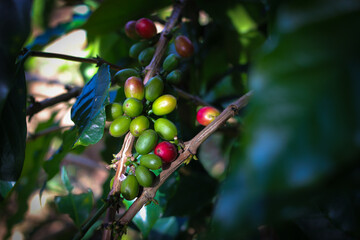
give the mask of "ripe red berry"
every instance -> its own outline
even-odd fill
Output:
[[[197,113],[197,120],[201,125],[206,126],[210,124],[219,114],[220,116],[220,112],[216,109],[212,107],[208,106],[204,107],[202,107]]]
[[[136,21],[132,20],[133,21],[128,21],[125,26],[125,34],[131,39],[136,40],[140,38],[136,31],[135,26],[136,25]]]
[[[177,52],[180,56],[185,58],[190,57],[193,55],[194,49],[192,42],[185,36],[181,36],[183,35],[176,37],[175,42],[175,48]]]
[[[155,24],[150,19],[144,18],[140,18],[136,23],[135,28],[138,35],[143,38],[148,39],[149,39],[156,35],[157,31]]]
[[[161,158],[163,162],[169,163],[175,160],[177,156],[177,150],[175,146],[169,142],[165,141],[164,142],[160,142],[155,148],[154,153]]]

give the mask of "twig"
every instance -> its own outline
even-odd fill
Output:
[[[170,33],[173,27],[176,25],[180,18],[180,15],[186,1],[187,0],[182,0],[174,4],[173,10],[171,15],[162,32],[159,40],[157,44],[156,50],[153,57],[151,62],[145,69],[145,76],[143,82],[144,84],[159,71],[162,58],[163,58],[170,38]],[[127,141],[134,141],[134,138],[131,133],[127,133],[123,146],[121,150],[116,157],[121,156],[118,162],[117,171],[114,181],[112,189],[110,194],[114,194],[120,190],[121,181],[120,181],[121,172],[124,171],[123,164],[126,162],[128,155],[123,153],[131,153],[132,149],[132,144],[127,143]],[[105,240],[111,239],[111,231],[105,228],[102,239]],[[109,213],[113,209],[108,209],[107,213],[107,217],[106,221],[111,222],[115,220],[114,214]],[[124,161],[123,157],[126,158]]]
[[[27,109],[26,115],[31,117],[35,114],[39,112],[48,107],[52,106],[61,102],[64,102],[76,97],[81,93],[82,89],[81,87],[75,87],[71,89],[66,93],[62,94],[55,97],[46,99],[40,102],[35,102],[30,105]]]
[[[26,141],[27,142],[37,139],[39,137],[55,132],[59,131],[65,128],[69,128],[73,126],[54,126],[49,128],[48,128],[33,134],[29,134],[29,135]]]
[[[119,70],[123,69],[122,67],[118,66],[107,61],[99,57],[93,58],[87,58],[77,57],[69,55],[54,53],[44,52],[34,51],[30,50],[29,55],[32,56],[36,57],[53,58],[63,59],[73,61],[87,63],[96,64],[99,66],[104,63],[108,64],[112,70]]]
[[[232,117],[242,108],[247,105],[252,92],[249,92],[230,105],[210,124],[206,127],[193,138],[189,141],[185,143],[184,151],[180,154],[174,162],[172,162],[168,168],[163,170],[157,178],[152,187],[145,188],[141,195],[130,207],[119,220],[120,225],[127,225],[141,208],[148,202],[154,198],[156,193],[159,188],[168,178],[172,173],[180,167],[185,160],[192,156],[196,154],[198,147],[213,133],[223,124],[231,117]]]
[[[144,78],[143,83],[146,84],[148,80],[156,74],[160,67],[161,61],[164,56],[165,53],[167,48],[167,45],[171,38],[171,30],[175,27],[178,22],[180,18],[181,13],[184,7],[186,0],[180,0],[174,4],[173,11],[162,32],[159,40],[157,44],[156,50],[153,58],[149,65],[145,68],[145,72],[146,74]]]
[[[212,106],[211,105],[203,100],[199,97],[186,92],[181,89],[178,88],[174,86],[174,90],[178,93],[180,97],[185,99],[190,100],[197,105],[210,106]]]

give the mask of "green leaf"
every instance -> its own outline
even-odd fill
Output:
[[[154,225],[160,217],[162,210],[160,206],[153,203],[150,204],[141,208],[140,210],[135,216],[132,221],[133,221],[136,226],[140,229],[142,234],[144,238],[148,238],[147,237],[151,230]]]
[[[71,193],[73,189],[73,187],[68,176],[67,172],[65,167],[63,166],[62,168],[61,177],[63,184],[64,182],[65,187],[69,193]]]
[[[347,169],[359,159],[359,148],[360,120],[359,116],[360,102],[359,94],[360,88],[358,80],[360,76],[359,46],[360,36],[359,30],[346,27],[360,24],[360,5],[354,1],[313,1],[310,5],[302,1],[284,3],[278,10],[273,33],[267,43],[262,49],[255,62],[250,81],[254,93],[248,114],[245,120],[246,131],[241,139],[242,148],[233,149],[231,159],[236,166],[222,188],[215,212],[215,225],[221,229],[219,236],[225,233],[237,238],[242,238],[251,232],[256,232],[259,225],[273,222],[298,216],[302,206],[325,190],[333,191],[326,181],[343,171],[345,175]]]
[[[63,142],[61,146],[48,160],[43,163],[43,167],[45,171],[47,174],[47,182],[51,179],[59,172],[60,168],[60,163],[61,161],[72,149],[74,141],[77,139],[77,130],[76,128],[72,128],[64,132],[62,136]]]
[[[96,143],[102,138],[105,124],[105,114],[104,105],[106,104],[110,82],[111,78],[108,65],[103,64],[99,69],[98,72],[84,87],[81,94],[73,106],[71,112],[71,118],[79,130],[79,136],[74,146],[81,145],[88,146],[88,145]]]
[[[54,5],[55,1],[53,0],[34,0],[33,8],[32,13],[33,17],[32,17],[34,25],[42,29],[45,29],[48,25],[49,20],[50,18],[50,14],[52,13],[55,3]]]
[[[125,23],[130,20],[135,20],[150,14],[156,10],[167,6],[171,4],[171,1],[167,0],[151,1],[142,0],[138,1],[114,0],[108,0],[103,2],[100,6],[90,17],[83,27],[87,32],[91,36],[89,37],[120,30],[124,28]]]
[[[59,212],[61,213],[68,214],[72,218],[74,222],[77,227],[80,227],[83,222],[87,219],[93,206],[93,194],[91,190],[89,189],[87,193],[78,194],[74,194],[70,193],[68,195],[64,196],[59,196],[55,197],[55,203]]]

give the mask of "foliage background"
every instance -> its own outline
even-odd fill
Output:
[[[126,238],[135,239],[142,235],[151,239],[237,239],[241,238],[318,239],[359,239],[359,146],[360,126],[359,45],[360,3],[354,0],[334,1],[243,1],[227,0],[222,2],[197,0],[189,2],[184,14],[187,19],[179,31],[191,37],[197,53],[193,58],[182,62],[183,78],[176,86],[203,99],[218,108],[223,108],[249,90],[253,91],[250,105],[236,117],[234,122],[226,125],[200,147],[199,160],[181,168],[160,190],[157,196],[160,205],[150,205],[135,217]],[[105,133],[102,141],[94,146],[71,148],[77,136],[74,129],[54,133],[26,142],[26,86],[31,86],[29,79],[59,80],[62,84],[85,85],[98,69],[90,64],[60,63],[53,74],[40,69],[43,64],[48,70],[51,66],[34,58],[17,58],[18,65],[14,64],[22,46],[37,50],[46,50],[64,36],[85,36],[86,43],[78,46],[81,56],[100,56],[110,62],[123,66],[134,66],[137,62],[128,57],[128,49],[134,43],[125,37],[123,26],[128,20],[152,16],[155,12],[162,20],[169,16],[171,1],[104,1],[86,0],[79,5],[71,1],[33,1],[32,5],[27,1],[9,1],[0,2],[0,13],[4,20],[0,27],[0,78],[1,82],[0,107],[0,150],[1,230],[13,236],[19,234],[27,239],[38,239],[41,232],[52,228],[47,222],[60,222],[62,227],[55,228],[53,239],[63,239],[72,236],[92,210],[99,206],[101,197],[106,195],[111,175],[100,169],[121,146],[122,139],[115,139]],[[189,140],[202,128],[195,124],[196,105],[180,98],[176,119],[183,140]],[[65,156],[84,156],[89,151],[101,152],[102,159],[94,163],[92,177],[97,176],[99,189],[88,191],[81,183],[79,176],[90,174],[82,165],[62,161]],[[65,126],[66,114],[55,109],[40,121],[34,117],[27,129],[33,133],[55,126]],[[29,200],[38,195],[41,189],[41,194],[49,196],[42,206],[47,206],[47,215],[30,225]],[[62,50],[74,53],[69,42],[61,42]],[[21,63],[25,63],[26,85]],[[68,113],[73,102],[64,105]],[[110,89],[110,97],[115,94],[116,89]],[[99,230],[91,238],[99,238]],[[78,29],[86,31],[79,34],[75,34]],[[168,52],[174,52],[171,44]]]

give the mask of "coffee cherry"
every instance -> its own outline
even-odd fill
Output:
[[[124,181],[122,181],[121,186],[121,192],[123,196],[126,200],[133,200],[138,195],[139,191],[139,185],[137,180],[135,176],[131,175],[128,175]]]
[[[144,87],[143,83],[141,79],[137,77],[130,77],[125,81],[124,88],[125,96],[128,98],[135,98],[139,100],[142,100],[144,97]]]
[[[113,103],[111,104],[110,104],[105,107],[106,117],[106,121],[112,121],[117,118],[124,114],[123,113],[122,105],[118,103]]]
[[[143,166],[137,166],[135,172],[136,178],[139,184],[144,187],[150,187],[152,184],[155,177],[154,173],[150,171],[150,170]]]
[[[129,50],[129,56],[132,58],[138,58],[138,57],[140,53],[141,52],[148,47],[149,47],[149,43],[146,41],[142,41],[132,45]]]
[[[173,140],[176,135],[177,137],[177,129],[174,123],[173,123],[169,120],[164,118],[160,118],[156,120],[154,124],[154,129],[158,134],[160,137],[166,140]]]
[[[135,27],[137,34],[143,38],[147,39],[151,38],[156,35],[157,31],[155,24],[150,19],[144,18],[140,18],[136,23]]]
[[[160,157],[154,154],[148,154],[141,156],[140,161],[140,165],[141,165],[150,169],[155,170],[159,169],[162,165],[162,161]]]
[[[141,114],[143,110],[143,105],[141,101],[137,99],[133,98],[128,98],[124,101],[123,106],[123,111],[126,112],[124,113],[130,117],[135,117]]]
[[[161,158],[163,162],[169,163],[175,160],[177,156],[177,150],[175,146],[169,142],[165,141],[164,142],[160,142],[155,148],[154,153]]]
[[[175,40],[175,48],[178,54],[182,57],[187,58],[192,56],[193,55],[194,49],[192,42],[185,36],[177,36]]]
[[[162,93],[164,88],[164,84],[163,81],[160,76],[155,76],[148,81],[145,86],[145,97],[148,101],[152,102],[158,98]]]
[[[153,113],[156,115],[160,116],[165,115],[170,113],[175,109],[176,105],[177,102],[175,97],[171,95],[163,95],[161,96],[155,100],[152,106]]]
[[[147,48],[140,52],[140,53],[138,57],[138,61],[141,66],[147,66],[151,61],[155,52],[155,48],[151,47]]]
[[[136,152],[142,155],[147,154],[153,150],[156,144],[158,139],[158,135],[157,134],[154,130],[151,129],[145,130],[139,137],[135,145]]]
[[[181,78],[181,74],[182,74],[180,70],[175,70],[171,72],[167,75],[166,80],[171,83],[175,83],[173,84],[179,83]]]
[[[131,118],[127,116],[121,116],[113,121],[110,126],[109,131],[111,136],[112,135],[114,137],[119,137],[123,135],[128,131],[130,126]]]
[[[132,120],[130,124],[130,132],[131,132],[133,136],[138,137],[144,131],[149,128],[149,122],[148,118],[142,115],[143,116],[139,116]]]
[[[137,33],[135,28],[136,22],[137,21],[131,20],[133,21],[128,21],[125,25],[125,34],[131,39],[136,40],[140,38],[140,37]]]
[[[175,54],[171,54],[167,56],[164,61],[162,67],[163,65],[163,70],[167,72],[170,72],[177,68],[179,64],[179,59]]]
[[[140,76],[139,72],[134,69],[130,68],[126,69],[123,69],[119,71],[115,74],[113,78],[116,83],[121,86],[123,86],[124,82],[130,77],[134,76],[135,77],[140,77]]]
[[[212,107],[208,106],[204,107],[202,107],[202,108],[198,110],[197,115],[197,120],[201,125],[206,126],[210,124],[219,114],[220,116],[220,112],[216,109]]]

